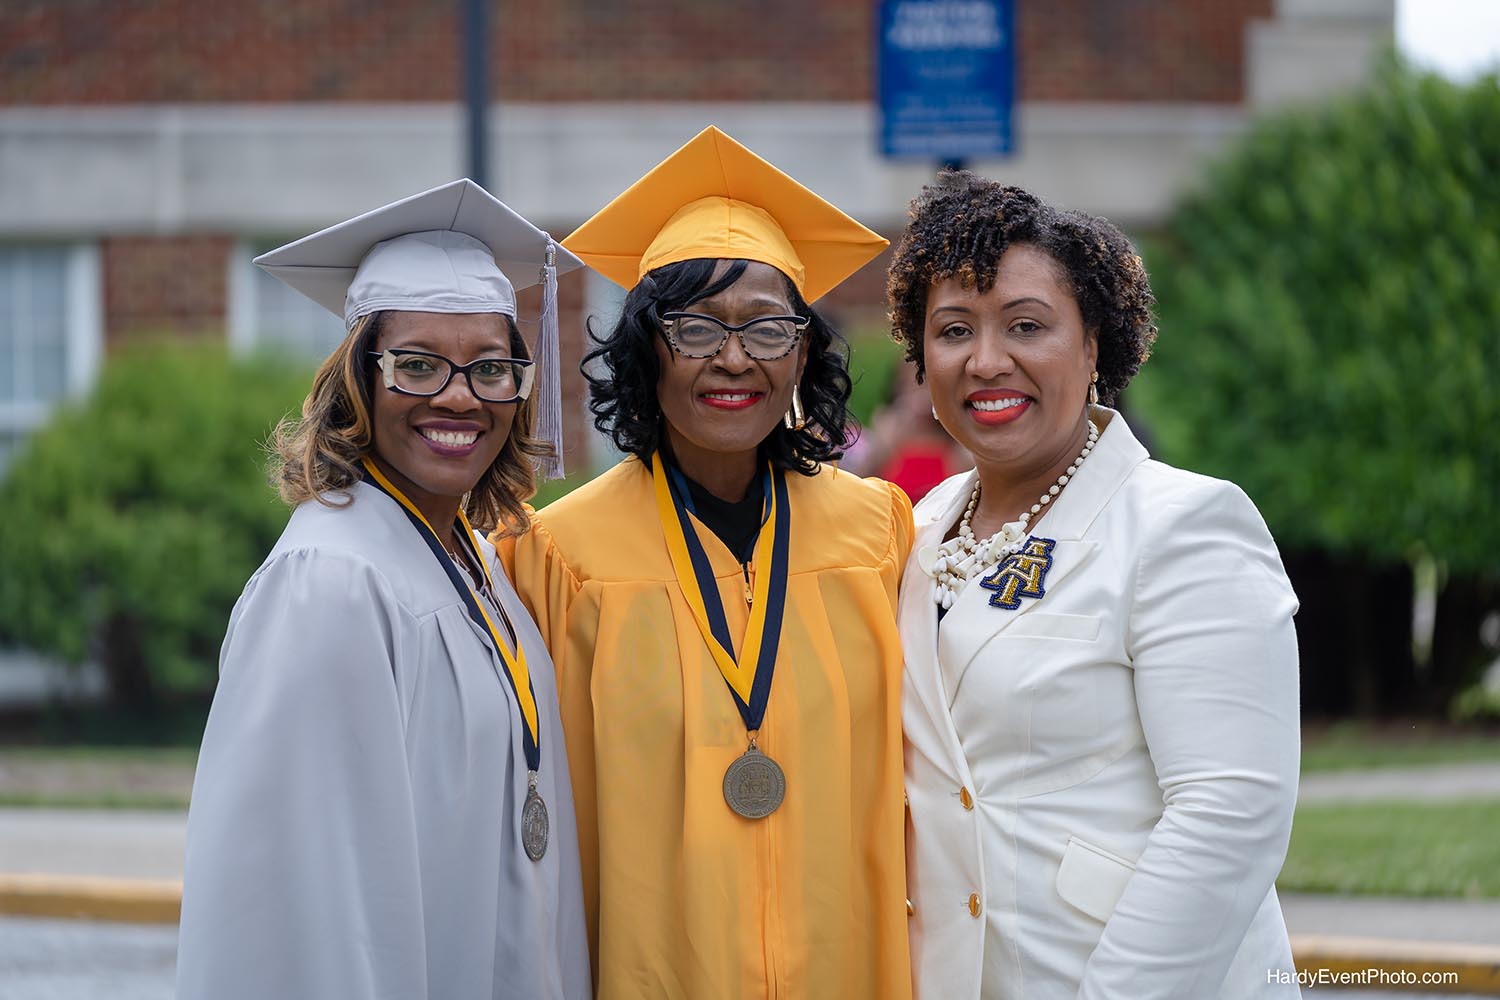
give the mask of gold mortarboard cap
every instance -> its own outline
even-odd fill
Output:
[[[746,259],[770,264],[787,275],[809,303],[819,298],[881,252],[889,243],[718,129],[711,125],[651,170],[564,240],[563,246],[616,283],[630,289],[652,268],[691,259]]]

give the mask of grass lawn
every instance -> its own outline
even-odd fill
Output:
[[[1483,898],[1500,898],[1500,799],[1453,802],[1417,803],[1404,802],[1303,805],[1297,809],[1288,857],[1277,886],[1285,891]]]
[[[1311,723],[1304,726],[1302,772],[1351,770],[1387,767],[1411,767],[1435,764],[1493,761],[1500,766],[1500,730],[1459,730],[1428,722],[1393,722],[1385,723],[1342,722],[1331,725]]]

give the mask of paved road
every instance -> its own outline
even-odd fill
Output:
[[[99,924],[83,922],[0,918],[0,1000],[172,1000],[176,949],[176,927]]]
[[[78,922],[0,918],[0,1000],[172,1000],[176,928],[146,927]],[[1318,988],[1304,991],[1306,1000],[1424,1000],[1437,994],[1353,991]],[[1447,996],[1448,1000],[1484,1000],[1478,997]]]

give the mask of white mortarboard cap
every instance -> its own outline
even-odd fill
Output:
[[[454,313],[495,312],[516,318],[515,290],[544,283],[536,356],[541,388],[538,434],[552,443],[555,455],[541,469],[549,477],[561,476],[560,384],[556,276],[584,266],[582,261],[471,180],[461,179],[401,200],[320,231],[255,258],[255,264],[345,320],[350,329],[361,316],[384,310]]]

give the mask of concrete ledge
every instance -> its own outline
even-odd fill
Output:
[[[181,899],[181,881],[46,875],[42,874],[0,874],[0,914],[55,918],[68,918],[141,923],[176,923],[179,918]]]
[[[1302,984],[1387,991],[1396,988],[1418,988],[1425,993],[1456,993],[1500,996],[1500,946],[1454,944],[1431,942],[1318,935],[1294,935],[1291,941],[1296,966],[1310,976],[1325,970],[1334,976],[1355,975],[1364,977],[1363,981]],[[1449,982],[1423,982],[1423,976],[1430,973],[1447,975]]]

